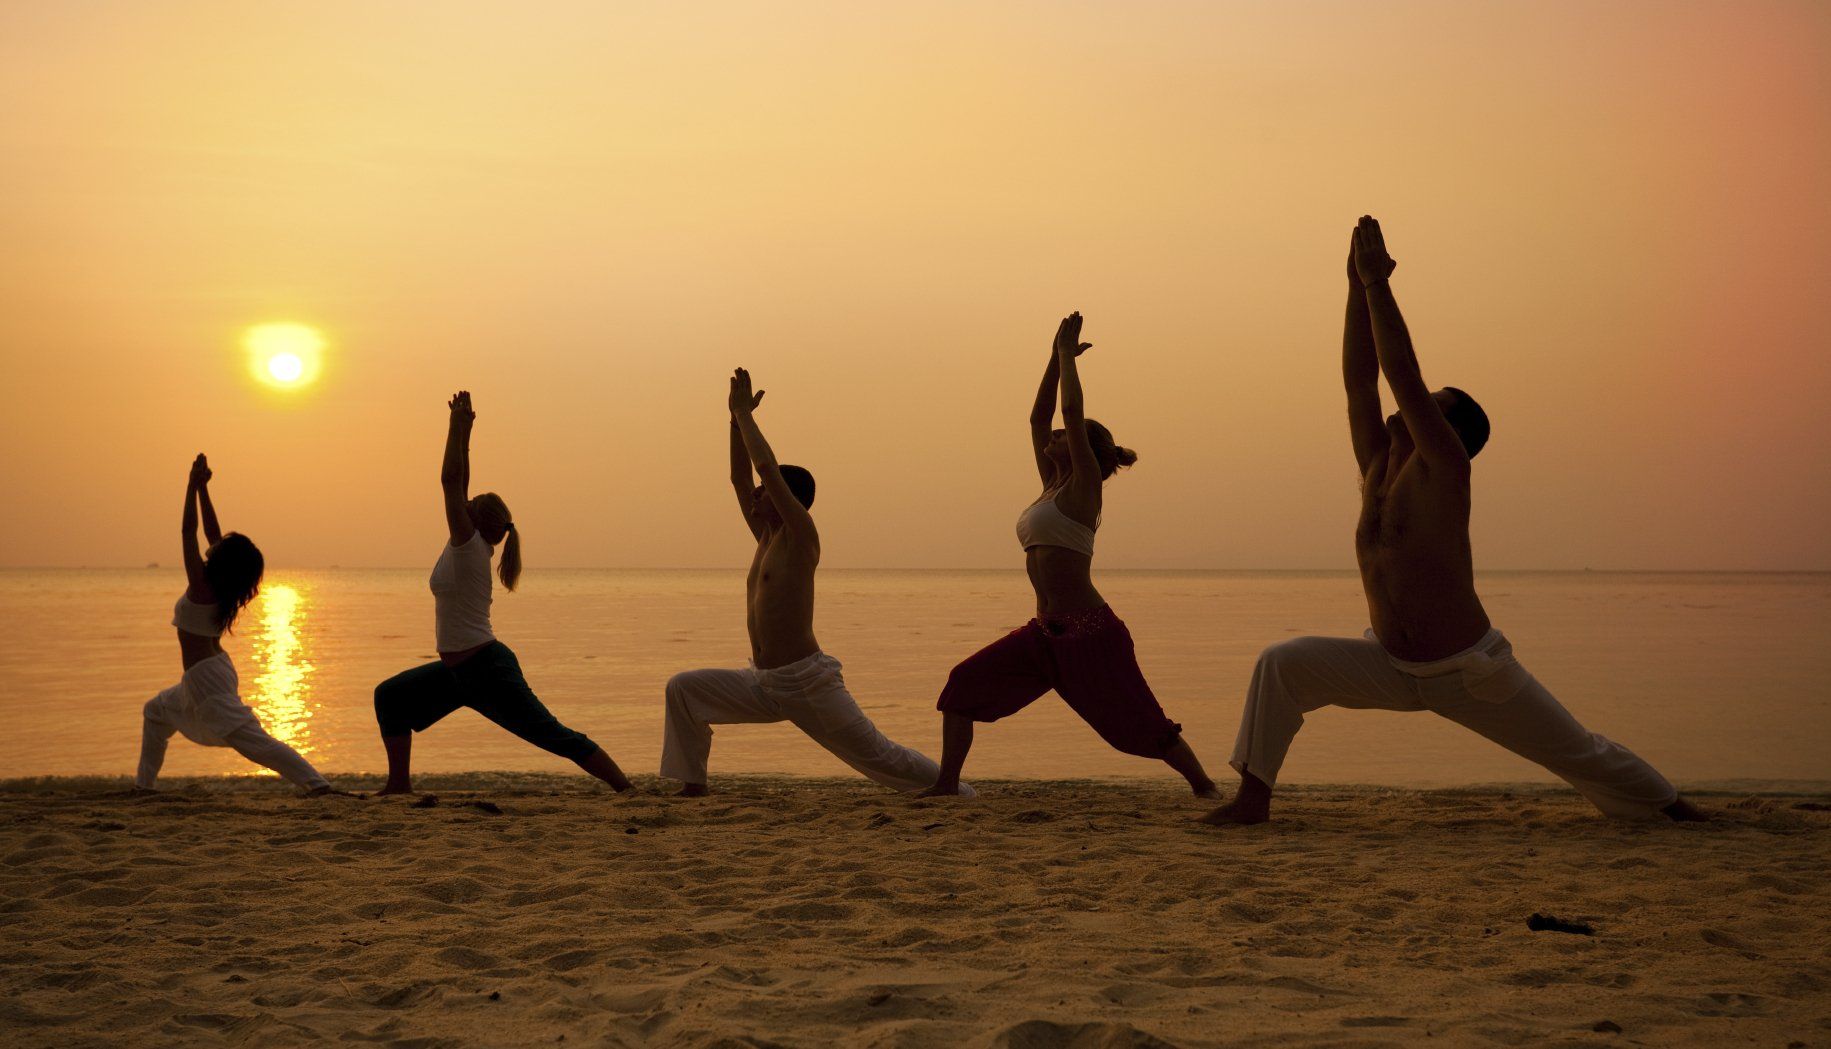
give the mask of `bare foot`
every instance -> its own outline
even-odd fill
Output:
[[[961,796],[965,793],[957,782],[950,784],[938,782],[933,786],[915,794],[917,798],[952,797]]]
[[[1698,809],[1688,800],[1680,796],[1673,802],[1660,811],[1674,822],[1706,822],[1712,818],[1706,813]]]
[[[1198,818],[1197,822],[1217,826],[1260,824],[1269,821],[1269,803],[1254,804],[1237,797],[1233,800]]]
[[[706,784],[687,783],[673,796],[678,797],[694,798],[707,796],[709,792]]]
[[[1198,822],[1216,826],[1237,825],[1252,825],[1267,822],[1270,817],[1271,786],[1248,772],[1242,772],[1240,784],[1232,800],[1199,818]]]
[[[1224,796],[1218,786],[1210,781],[1204,786],[1191,784],[1194,796],[1198,798],[1217,800]]]
[[[403,785],[387,784],[377,791],[374,796],[381,797],[392,795],[410,795],[414,793],[410,785]]]

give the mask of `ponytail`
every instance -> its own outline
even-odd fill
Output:
[[[518,582],[522,568],[519,534],[506,503],[494,492],[485,492],[470,499],[471,512],[480,531],[500,532],[499,542],[501,546],[498,574],[504,586],[512,591]]]
[[[506,589],[513,591],[521,574],[522,565],[518,530],[511,521],[506,527],[498,568],[499,577]]]
[[[1108,478],[1119,468],[1133,466],[1139,457],[1134,450],[1117,445],[1109,429],[1099,422],[1090,419],[1085,421],[1089,442],[1100,469],[1102,480]]]

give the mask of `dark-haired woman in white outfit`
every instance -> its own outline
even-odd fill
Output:
[[[219,639],[257,592],[264,569],[264,557],[251,540],[239,533],[221,532],[207,486],[212,475],[204,455],[199,454],[191,467],[182,519],[182,551],[188,586],[175,605],[172,624],[176,629],[184,672],[179,683],[157,694],[143,708],[143,741],[135,785],[139,790],[153,790],[172,734],[181,734],[200,745],[228,747],[315,795],[331,792],[328,782],[301,754],[265,731],[253,711],[240,699],[236,670]],[[202,527],[210,547],[201,551],[197,538],[200,510]]]

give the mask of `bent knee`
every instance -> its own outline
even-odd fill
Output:
[[[694,671],[686,671],[675,674],[669,678],[664,687],[664,705],[671,716],[687,715],[690,711],[690,698],[693,693]]]
[[[1335,639],[1316,636],[1300,636],[1268,645],[1259,654],[1258,663],[1262,666],[1284,667],[1312,663],[1321,658]]]
[[[978,705],[982,694],[987,691],[988,676],[969,660],[957,665],[951,670],[937,702],[937,710],[966,713]]]
[[[398,699],[398,690],[393,685],[391,681],[386,681],[377,685],[373,692],[373,706],[378,718],[383,716],[397,705]]]
[[[415,731],[411,714],[407,707],[403,690],[390,679],[376,686],[373,697],[373,707],[377,723],[383,736],[395,736],[408,735]]]

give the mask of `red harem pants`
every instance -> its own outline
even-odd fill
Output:
[[[1132,637],[1123,622],[1105,605],[1093,610],[1037,618],[967,658],[952,670],[936,709],[987,723],[1016,713],[1052,689],[1111,746],[1124,753],[1161,760],[1178,738],[1182,727],[1166,717],[1137,664]]]

